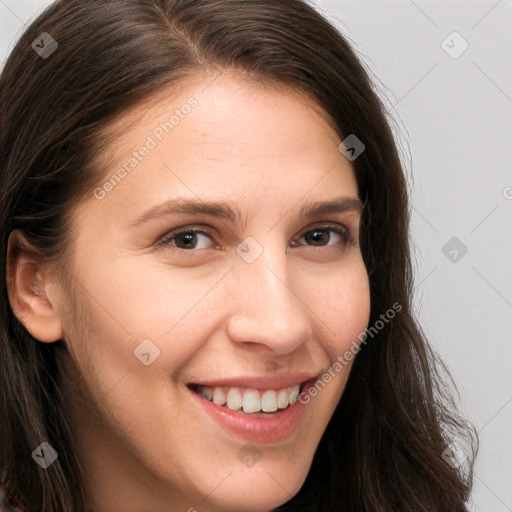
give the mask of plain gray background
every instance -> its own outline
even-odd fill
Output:
[[[512,0],[447,1],[421,0],[314,0],[315,4],[350,40],[377,83],[379,91],[395,121],[396,136],[403,149],[403,160],[408,169],[411,188],[412,222],[416,264],[416,309],[424,330],[451,370],[461,394],[460,408],[479,430],[481,446],[475,469],[475,484],[471,512],[512,512],[512,342],[509,325],[512,319],[512,143]],[[2,63],[26,23],[51,2],[44,0],[0,0],[0,59]]]

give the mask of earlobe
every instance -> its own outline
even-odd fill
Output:
[[[62,338],[63,334],[61,318],[49,293],[51,286],[51,278],[48,266],[44,264],[41,254],[32,248],[18,229],[10,234],[7,250],[7,285],[9,300],[14,314],[30,333],[33,337],[42,342],[49,343],[57,341]]]

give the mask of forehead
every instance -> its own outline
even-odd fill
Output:
[[[249,205],[251,196],[265,195],[266,199],[283,204],[297,203],[303,195],[313,193],[336,193],[337,189],[353,197],[357,196],[357,188],[351,164],[338,149],[340,139],[327,113],[303,93],[275,88],[231,75],[198,77],[175,88],[163,89],[121,116],[104,132],[108,143],[99,158],[102,175],[97,184],[108,192],[101,205],[131,205],[135,211],[152,202],[159,203],[175,193],[197,197],[242,199]]]
[[[174,151],[178,150],[177,145],[185,140],[190,144],[199,143],[207,151],[217,145],[224,150],[231,147],[243,154],[254,149],[259,157],[271,156],[271,150],[276,149],[283,151],[300,149],[293,145],[299,140],[302,145],[318,144],[318,136],[330,139],[335,145],[340,137],[332,117],[320,107],[316,101],[302,91],[281,85],[270,85],[234,73],[226,72],[215,76],[197,74],[174,85],[162,89],[120,115],[116,120],[103,130],[102,137],[112,143],[104,148],[103,155],[119,163],[136,148],[139,141],[144,143],[148,136],[154,139],[157,145],[175,146]]]

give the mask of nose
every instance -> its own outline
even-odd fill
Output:
[[[292,288],[288,275],[289,271],[285,249],[274,243],[275,247],[265,246],[262,254],[256,260],[249,264],[241,260],[237,261],[234,274],[231,278],[232,287],[233,311],[227,323],[227,329],[230,339],[237,343],[250,344],[271,350],[273,354],[287,354],[296,350],[312,336],[312,329],[308,314],[310,310],[307,303],[307,297],[301,297],[301,293]]]

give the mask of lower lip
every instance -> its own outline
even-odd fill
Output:
[[[238,411],[234,411],[226,407],[219,406],[208,400],[191,390],[187,388],[194,398],[220,425],[230,432],[249,441],[264,443],[269,443],[282,440],[292,435],[296,430],[303,418],[307,410],[307,404],[303,404],[298,400],[287,408],[272,414],[267,417],[255,416]]]

